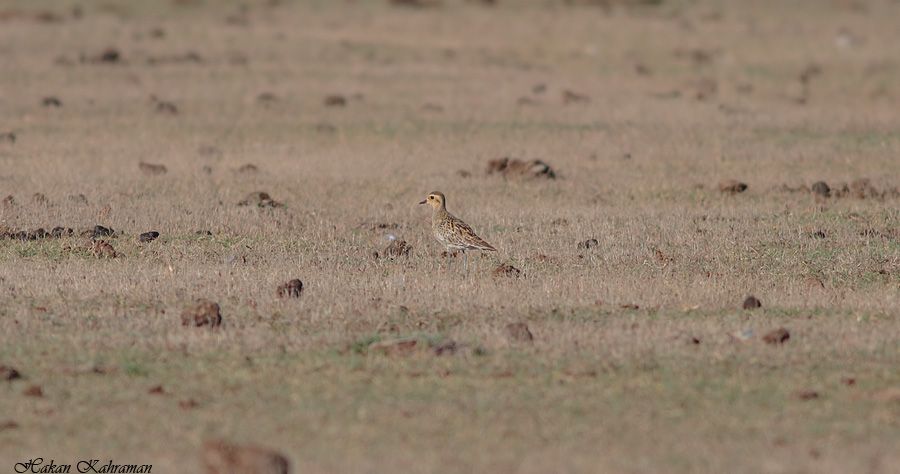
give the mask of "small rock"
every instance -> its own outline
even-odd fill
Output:
[[[146,243],[151,242],[159,237],[159,232],[155,231],[148,231],[150,232],[146,232],[139,235],[139,242]]]
[[[52,228],[50,235],[51,237],[58,238],[72,236],[74,233],[73,229],[69,228],[66,228],[59,226]]]
[[[718,187],[721,192],[731,194],[735,194],[744,192],[748,188],[747,184],[731,179],[730,180],[726,180],[719,183]]]
[[[456,173],[457,176],[461,178],[469,178],[473,175],[470,171],[466,170],[458,170]]]
[[[159,164],[153,164],[141,161],[138,165],[141,172],[142,172],[146,175],[161,175],[167,173],[167,167],[163,165]]]
[[[586,95],[569,90],[564,90],[562,93],[563,103],[566,104],[582,103],[586,103],[590,102],[590,97]]]
[[[831,189],[828,184],[822,181],[819,181],[814,183],[811,187],[811,192],[818,196],[823,198],[827,198],[831,196]]]
[[[16,134],[14,132],[10,131],[11,132],[0,132],[0,142],[2,142],[15,143],[17,138]]]
[[[22,391],[23,395],[31,397],[35,397],[39,398],[44,396],[41,385],[31,385]]]
[[[47,96],[49,97],[44,97],[42,100],[42,105],[45,107],[60,107],[62,106],[62,102],[57,98],[52,96]]]
[[[222,319],[220,312],[220,308],[218,304],[206,299],[198,299],[193,305],[189,306],[182,311],[181,316],[182,326],[200,327],[203,326],[217,327],[221,325]]]
[[[213,440],[204,442],[203,449],[203,463],[206,474],[288,474],[290,470],[290,464],[285,456],[273,450],[251,445],[238,445],[219,440]]]
[[[16,422],[12,420],[2,420],[4,421],[0,421],[0,432],[7,430],[10,430],[19,428],[19,424]]]
[[[95,59],[96,62],[115,63],[120,61],[122,56],[118,50],[114,48],[107,48],[97,57]]]
[[[489,161],[487,171],[487,175],[499,174],[506,178],[535,178],[556,179],[556,172],[547,164],[540,160],[535,160],[525,161],[507,157]]]
[[[842,377],[840,382],[844,385],[849,386],[854,386],[856,383],[856,379],[852,377]]]
[[[255,173],[259,171],[259,169],[256,165],[249,163],[243,165],[236,169],[236,172],[249,174],[250,173]]]
[[[211,231],[207,230],[199,230],[195,232],[195,235],[202,236],[211,236],[213,235]]]
[[[119,254],[115,250],[112,245],[107,242],[103,240],[97,240],[92,242],[90,249],[93,256],[97,258],[116,258]]]
[[[264,92],[257,95],[256,101],[264,105],[270,105],[278,102],[278,97],[274,93],[268,92]]]
[[[95,225],[93,229],[90,232],[90,237],[95,239],[101,237],[110,237],[115,235],[115,231],[111,228],[106,227],[101,225]]]
[[[413,249],[405,240],[395,239],[384,249],[383,254],[385,258],[389,258],[391,259],[401,257],[408,257]]]
[[[511,265],[504,263],[497,265],[492,272],[495,277],[512,277],[517,278],[521,276],[522,272],[517,268]]]
[[[50,234],[46,232],[43,228],[38,228],[28,233],[27,240],[38,240],[46,238],[50,236]]]
[[[762,338],[763,341],[768,344],[783,344],[790,339],[790,334],[788,330],[782,327],[771,331],[765,334]]]
[[[4,365],[0,365],[0,380],[9,381],[21,378],[21,374],[14,368]]]
[[[347,100],[344,96],[340,95],[328,95],[324,100],[324,105],[330,107],[343,107],[347,105]]]
[[[267,192],[253,192],[248,194],[246,198],[238,203],[238,206],[256,206],[261,208],[270,207],[275,208],[284,206],[280,203],[273,200]]]
[[[518,342],[533,342],[533,336],[527,324],[522,322],[518,322],[505,325],[506,335],[512,340]]]
[[[162,385],[157,385],[152,387],[148,390],[148,394],[161,395],[165,394],[165,391]]]
[[[760,308],[762,305],[759,299],[754,296],[750,295],[744,301],[742,307],[746,310],[750,310]]]
[[[166,101],[157,101],[155,107],[156,112],[171,115],[178,115],[178,108],[174,103]]]
[[[287,297],[294,298],[299,298],[303,289],[303,284],[301,280],[297,279],[293,279],[278,286],[276,290],[276,293],[279,298],[283,298]]]
[[[599,243],[597,239],[592,238],[578,243],[577,246],[578,249],[590,249],[599,245]]]
[[[78,194],[76,195],[72,195],[68,196],[68,200],[74,203],[79,204],[84,204],[84,205],[88,204],[88,200],[84,194]]]
[[[433,347],[431,348],[436,356],[451,355],[455,354],[459,348],[458,344],[452,339],[448,339],[441,342]]]
[[[802,401],[806,401],[818,399],[820,395],[817,391],[808,389],[806,390],[799,390],[793,394],[794,398]]]
[[[179,407],[184,410],[188,410],[196,408],[199,406],[199,403],[195,400],[193,398],[189,398],[189,399],[182,400],[178,402]]]

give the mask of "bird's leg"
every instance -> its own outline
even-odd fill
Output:
[[[468,275],[467,262],[467,254],[464,249],[462,252],[464,257],[464,271],[466,276]]]

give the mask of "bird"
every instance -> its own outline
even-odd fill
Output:
[[[470,226],[458,218],[449,213],[446,208],[446,196],[441,192],[436,191],[428,194],[425,200],[418,204],[429,204],[432,208],[432,230],[435,237],[448,251],[457,250],[463,252],[465,273],[467,273],[467,250],[491,251],[496,253],[497,249],[478,236]]]

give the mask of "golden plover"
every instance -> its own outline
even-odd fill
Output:
[[[494,247],[476,235],[473,229],[461,220],[449,213],[446,208],[446,199],[443,193],[436,191],[429,194],[420,204],[429,204],[433,207],[432,220],[432,230],[436,239],[446,247],[447,251],[457,250],[463,252],[465,269],[467,273],[467,250],[496,251]]]

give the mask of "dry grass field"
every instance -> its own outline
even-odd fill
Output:
[[[282,452],[295,473],[368,472],[888,473],[900,471],[900,17],[897,0],[761,1],[477,1],[397,2],[366,0],[283,2],[0,0],[0,199],[0,405],[0,472],[36,456],[66,464],[85,459],[154,465],[154,472],[204,472],[204,443],[215,439]],[[430,208],[416,204],[435,189],[446,193],[449,208],[500,252],[470,255],[468,276],[459,257],[444,258],[430,231]],[[487,174],[489,161],[505,157],[543,161],[556,177]],[[219,328],[182,326],[182,311],[200,297],[220,304]],[[296,277],[304,283],[299,298],[279,297],[275,288]],[[96,224],[115,230],[103,247],[85,236]],[[391,237],[408,242],[409,254],[385,257]],[[35,229],[73,228],[73,236],[43,237]],[[728,179],[746,184],[742,193],[719,190]],[[760,309],[741,308],[749,294],[761,300]],[[237,204],[258,191],[272,198]],[[138,240],[147,231],[160,232],[152,243]],[[789,339],[764,337],[782,327]],[[520,271],[495,272],[504,263]]]

